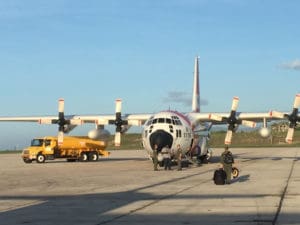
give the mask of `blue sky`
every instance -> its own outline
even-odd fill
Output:
[[[190,111],[192,88],[194,59],[195,55],[200,55],[200,88],[202,103],[201,110],[205,112],[226,112],[230,109],[233,96],[240,96],[239,111],[256,112],[264,112],[273,109],[287,111],[291,110],[295,94],[300,92],[299,82],[300,64],[300,47],[299,43],[300,31],[299,1],[243,0],[119,0],[102,1],[94,0],[79,1],[73,0],[53,0],[49,1],[31,0],[0,0],[0,70],[1,78],[0,103],[0,116],[39,115],[56,115],[58,98],[65,98],[65,114],[85,114],[114,113],[114,102],[116,98],[123,98],[123,113],[134,113],[155,112],[169,108],[181,111]],[[0,128],[0,149],[26,145],[32,137],[48,134],[55,135],[58,127],[45,125],[12,123],[1,123]],[[78,128],[74,134],[80,133],[90,128]]]

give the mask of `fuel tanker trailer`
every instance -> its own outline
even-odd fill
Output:
[[[98,161],[99,156],[108,156],[110,153],[104,149],[107,147],[107,143],[105,141],[95,140],[89,139],[88,137],[74,136],[68,136],[64,137],[62,144],[58,145],[58,138],[53,136],[47,136],[40,138],[36,138],[31,141],[31,145],[23,150],[22,154],[22,158],[25,163],[30,163],[35,160],[38,163],[43,163],[47,160],[54,160],[58,158],[65,158],[68,162],[77,161],[85,162],[90,161]]]

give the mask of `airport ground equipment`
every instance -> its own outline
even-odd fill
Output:
[[[102,141],[92,140],[87,137],[75,136],[69,136],[65,137],[62,144],[58,144],[58,138],[53,136],[47,136],[40,138],[36,138],[31,141],[31,145],[23,150],[22,154],[22,158],[25,163],[30,163],[35,160],[38,163],[43,163],[47,160],[53,160],[59,158],[65,158],[68,162],[77,161],[85,162],[90,161],[98,161],[99,156],[108,156],[110,153],[104,149],[107,147],[106,142]]]

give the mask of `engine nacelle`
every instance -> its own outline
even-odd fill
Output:
[[[131,126],[129,125],[123,125],[122,128],[121,133],[124,133],[128,131],[129,128],[130,130]]]
[[[271,129],[270,129],[266,127],[263,127],[259,130],[259,134],[264,138],[268,138],[271,134]]]
[[[88,136],[90,139],[97,140],[101,140],[106,141],[108,140],[110,136],[110,132],[108,130],[102,129],[95,129],[93,130],[92,130],[88,132]]]

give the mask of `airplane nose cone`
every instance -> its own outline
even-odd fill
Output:
[[[158,147],[158,151],[161,151],[162,148],[167,145],[170,147],[171,147],[173,142],[173,138],[172,135],[167,132],[163,130],[158,130],[154,132],[150,135],[150,144],[152,149],[154,149],[154,147],[155,143]]]

